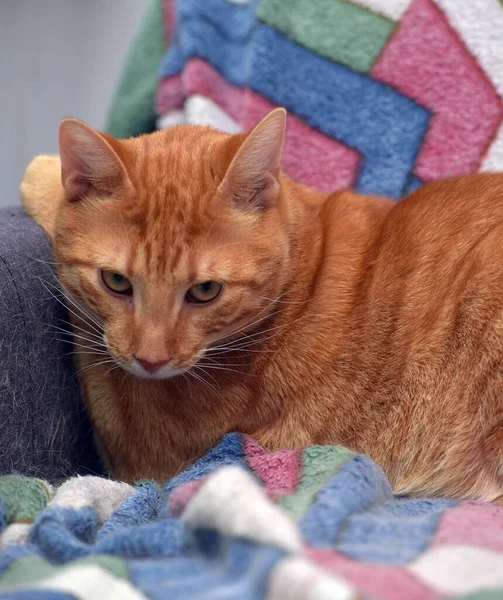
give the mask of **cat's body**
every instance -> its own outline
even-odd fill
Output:
[[[429,184],[401,203],[343,192],[325,196],[294,183],[276,171],[282,144],[277,114],[246,138],[188,127],[123,142],[105,139],[110,148],[123,166],[107,181],[86,188],[90,175],[65,182],[66,199],[58,179],[58,159],[39,159],[29,169],[22,191],[26,209],[53,235],[60,278],[72,296],[104,324],[106,341],[116,360],[138,367],[134,358],[147,355],[150,363],[164,363],[174,356],[186,365],[204,344],[206,353],[192,369],[168,378],[146,379],[99,361],[101,351],[79,350],[84,393],[99,442],[113,477],[130,481],[144,477],[164,480],[181,470],[231,430],[248,433],[269,449],[296,448],[311,444],[341,444],[372,457],[385,470],[398,493],[441,495],[494,500],[503,490],[503,175],[482,175]],[[127,308],[121,299],[97,296],[96,265],[126,273],[143,295]],[[212,306],[191,307],[176,299],[193,281],[218,277],[227,285]],[[96,323],[74,317],[75,333],[96,341]],[[63,172],[76,169],[62,139]],[[43,173],[49,187],[36,187]],[[113,198],[98,198],[101,186]],[[205,344],[196,339],[204,327]],[[230,193],[234,206],[224,205]],[[113,310],[122,311],[120,323]]]

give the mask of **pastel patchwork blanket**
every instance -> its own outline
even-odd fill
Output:
[[[22,600],[119,599],[124,600],[156,599],[325,600],[466,598],[484,600],[503,598],[503,508],[472,502],[394,498],[383,472],[367,458],[340,447],[310,447],[302,451],[265,452],[252,439],[232,433],[193,466],[167,483],[164,489],[146,480],[134,486],[92,476],[72,478],[55,489],[42,481],[14,475],[0,478],[0,599]]]
[[[326,192],[350,186],[360,191],[400,199],[426,181],[485,170],[503,170],[503,4],[498,0],[175,0],[164,0],[165,26],[170,45],[163,59],[157,101],[160,128],[180,123],[208,124],[231,133],[249,129],[276,105],[285,106],[289,115],[282,168],[294,179]]]

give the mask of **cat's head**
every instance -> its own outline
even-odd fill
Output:
[[[285,110],[277,109],[264,118],[250,133],[233,136],[202,127],[181,126],[133,139],[120,141],[96,131],[76,119],[65,119],[60,126],[60,152],[65,200],[59,207],[53,236],[60,280],[71,296],[90,313],[103,330],[107,351],[128,373],[159,379],[173,376],[191,368],[210,347],[234,339],[267,314],[274,298],[281,293],[289,257],[288,228],[288,205],[281,187],[282,176],[279,169],[285,129]]]

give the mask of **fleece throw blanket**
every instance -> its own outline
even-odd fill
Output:
[[[503,3],[495,0],[164,0],[165,27],[170,46],[163,59],[157,101],[160,128],[178,123],[208,124],[231,133],[249,129],[273,107],[284,106],[289,112],[283,167],[292,178],[326,192],[350,186],[363,193],[371,193],[399,199],[429,180],[484,170],[503,170]]]
[[[428,600],[452,598],[494,600],[503,598],[503,508],[487,504],[441,500],[394,498],[384,473],[367,458],[340,447],[310,447],[302,451],[265,452],[250,438],[230,433],[202,459],[162,487],[145,480],[134,486],[92,476],[72,478],[55,489],[40,480],[13,475],[0,477],[0,599],[25,600],[115,599],[128,600],[152,599],[329,600],[383,599],[392,600]]]

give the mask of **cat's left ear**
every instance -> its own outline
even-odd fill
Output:
[[[264,117],[246,137],[234,157],[228,169],[223,182],[225,197],[232,197],[233,206],[238,209],[263,212],[273,206],[279,192],[279,179],[280,165],[285,136],[286,118],[286,111],[282,108],[277,108]]]

